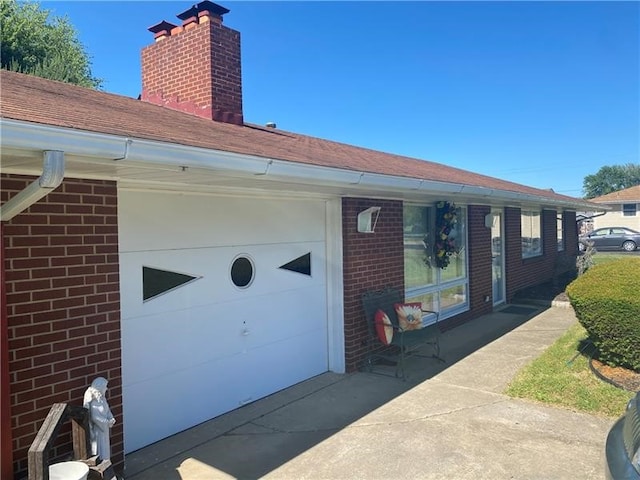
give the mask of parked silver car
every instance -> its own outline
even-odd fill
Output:
[[[607,227],[594,230],[587,235],[579,238],[579,247],[580,251],[586,250],[587,243],[592,242],[596,250],[622,250],[631,252],[640,246],[640,232],[634,230],[626,227]]]
[[[640,480],[640,391],[630,400],[625,413],[612,427],[607,437],[605,450],[606,458],[606,468],[605,472],[607,480]]]

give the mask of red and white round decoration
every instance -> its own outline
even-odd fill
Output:
[[[376,329],[377,334],[380,340],[383,344],[388,345],[392,342],[393,336],[393,327],[391,322],[389,318],[385,312],[379,309],[377,310],[374,318]]]

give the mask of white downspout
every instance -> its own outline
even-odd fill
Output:
[[[64,161],[64,151],[47,150],[43,152],[43,171],[41,176],[16,195],[9,199],[4,205],[0,206],[0,218],[2,222],[10,220],[58,187],[61,183],[64,177],[65,168]]]

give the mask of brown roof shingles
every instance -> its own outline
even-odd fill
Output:
[[[0,73],[0,115],[5,118],[99,133],[166,142],[320,166],[458,184],[462,184],[538,196],[563,201],[576,199],[546,190],[538,189],[432,162],[405,157],[303,135],[246,124],[241,126],[208,120],[126,97],[3,70]]]
[[[631,203],[640,202],[640,185],[614,192],[598,197],[591,199],[590,201],[598,203]]]

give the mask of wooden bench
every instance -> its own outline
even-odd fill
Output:
[[[407,326],[406,317],[400,321],[396,307],[400,305],[405,305],[403,295],[396,289],[388,287],[381,291],[367,291],[361,296],[368,327],[368,351],[365,361],[365,369],[372,372],[385,374],[388,369],[376,369],[376,365],[384,365],[395,364],[395,377],[406,379],[405,365],[408,358],[412,356],[434,358],[444,362],[440,355],[440,341],[441,331],[438,323],[439,317],[439,312],[420,309],[419,319],[408,319],[421,324]],[[427,344],[434,352],[430,355],[423,354],[418,351]],[[422,317],[436,321],[422,326]],[[407,312],[400,310],[401,314]]]

